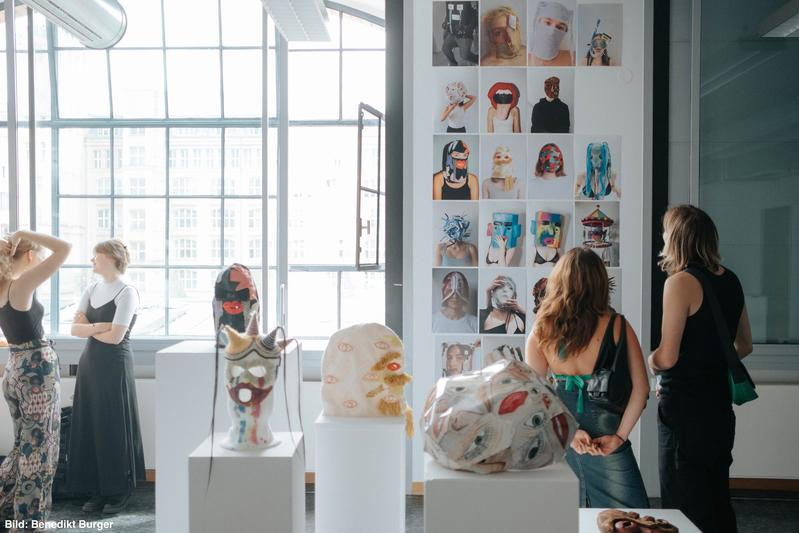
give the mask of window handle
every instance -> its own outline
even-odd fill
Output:
[[[370,235],[371,233],[371,220],[367,220],[365,225],[364,226],[362,222],[360,227],[362,232],[363,232],[364,228],[366,231],[366,235]]]

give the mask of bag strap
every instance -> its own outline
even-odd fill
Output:
[[[621,332],[619,341],[617,345],[614,357],[614,361],[612,367],[613,372],[615,373],[618,362],[622,357],[621,356],[626,355],[626,320],[623,315],[619,314],[620,319],[621,323]],[[613,339],[611,331],[611,339]]]
[[[626,346],[626,337],[625,333],[626,323],[623,315],[617,313],[613,313],[610,318],[607,325],[600,348],[600,353],[594,366],[593,375],[602,369],[607,369],[615,371],[617,362],[622,349]],[[614,338],[615,322],[617,317],[621,319],[622,331],[622,335],[613,353],[612,361],[607,355],[608,350],[606,348],[609,342],[613,342]]]
[[[700,283],[703,289],[704,298],[706,298],[711,310],[721,345],[728,367],[729,371],[733,374],[734,382],[739,383],[745,380],[751,381],[740,358],[734,348],[734,340],[724,319],[718,300],[708,277],[701,269],[694,267],[690,267],[684,270],[695,277]]]

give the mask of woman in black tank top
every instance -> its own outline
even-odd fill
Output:
[[[4,240],[0,240],[0,326],[9,344],[9,357],[3,376],[2,388],[11,413],[14,429],[14,446],[0,466],[0,525],[7,520],[16,520],[10,531],[42,529],[32,527],[31,521],[45,522],[51,507],[52,486],[58,462],[61,412],[60,407],[60,377],[58,356],[44,337],[42,322],[44,309],[35,296],[35,289],[48,280],[66,260],[70,250],[70,244],[54,237],[27,231],[18,231]],[[47,259],[42,260],[40,253],[43,247],[53,251]]]
[[[734,273],[720,264],[717,229],[709,216],[694,206],[685,205],[669,209],[664,217],[664,246],[660,267],[670,275],[664,287],[662,334],[660,346],[649,357],[649,366],[660,379],[658,412],[659,440],[659,464],[662,504],[664,508],[678,508],[704,532],[736,533],[737,526],[729,495],[729,470],[732,460],[735,426],[729,389],[727,363],[708,299],[696,274],[710,278],[708,287],[718,300],[729,331],[735,332],[734,346],[739,356],[743,357],[752,351],[751,333],[741,285]]]

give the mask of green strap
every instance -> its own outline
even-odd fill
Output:
[[[584,411],[584,400],[583,393],[586,384],[592,377],[592,375],[576,375],[554,374],[554,378],[558,380],[565,380],[565,390],[570,391],[574,385],[578,388],[577,409],[577,413],[581,415]]]

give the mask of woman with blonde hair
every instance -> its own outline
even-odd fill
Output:
[[[649,357],[649,366],[660,378],[658,411],[660,484],[663,507],[678,508],[703,531],[735,532],[737,528],[729,492],[729,471],[736,427],[728,381],[728,365],[721,342],[732,344],[740,359],[752,352],[752,337],[742,287],[736,275],[721,264],[718,247],[718,232],[711,218],[698,207],[682,205],[668,209],[663,220],[663,248],[659,265],[669,275],[664,285],[661,344]],[[719,304],[721,319],[733,338],[721,339],[712,308],[714,298]]]
[[[70,456],[67,480],[71,492],[92,495],[83,505],[83,511],[115,514],[124,509],[137,482],[145,478],[143,452],[138,413],[130,338],[130,332],[135,322],[139,299],[137,290],[122,278],[130,262],[127,247],[120,240],[112,239],[94,246],[93,271],[103,278],[88,287],[81,298],[72,326],[72,336],[89,338],[79,361],[75,390],[70,439]]]
[[[575,415],[580,426],[567,453],[567,461],[580,482],[580,501],[582,507],[648,508],[649,504],[641,475],[628,438],[644,408],[649,394],[649,386],[640,345],[634,331],[621,315],[617,315],[610,307],[608,276],[602,260],[592,251],[575,248],[563,255],[548,278],[545,296],[536,317],[534,328],[527,341],[526,358],[529,365],[542,377],[552,372],[557,383],[557,395]],[[598,361],[607,361],[609,357],[625,357],[631,383],[631,393],[623,410],[596,403],[586,393]]]
[[[28,231],[17,231],[0,242],[0,327],[9,344],[9,357],[3,377],[3,393],[9,406],[14,427],[14,446],[0,466],[0,520],[24,521],[25,527],[11,526],[10,531],[31,530],[30,521],[45,521],[51,507],[53,481],[58,461],[60,428],[60,377],[58,356],[44,336],[42,321],[45,307],[36,299],[35,290],[49,279],[67,259],[71,248],[69,243],[55,237]],[[40,256],[43,248],[51,250],[51,255],[45,259]]]

